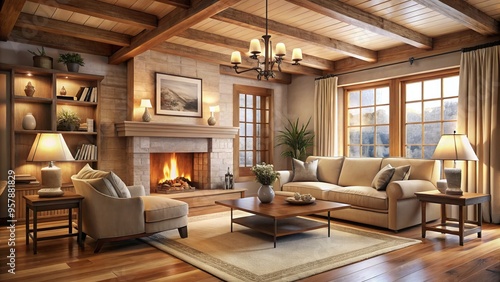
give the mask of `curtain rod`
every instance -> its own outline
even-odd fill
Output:
[[[479,45],[472,47],[462,48],[462,50],[461,50],[463,53],[473,51],[480,49],[487,48],[495,46],[500,45],[500,41],[496,41],[494,42],[487,43],[480,45]]]
[[[315,80],[319,80],[328,78],[330,77],[343,75],[355,73],[370,70],[376,69],[384,67],[392,66],[400,64],[409,62],[411,66],[415,61],[429,58],[460,52],[463,50],[452,50],[454,51],[450,51],[442,53],[426,56],[418,58],[411,57],[406,61],[401,61],[373,67],[359,70],[350,71],[342,73],[334,74],[329,74],[321,77],[315,78]]]

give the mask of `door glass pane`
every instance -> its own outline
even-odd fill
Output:
[[[375,101],[374,93],[374,89],[364,89],[366,90],[362,90],[361,97],[361,105],[364,106],[369,106],[374,105]]]
[[[353,125],[360,125],[360,109],[358,108],[354,109],[347,110],[349,111],[349,119],[348,124],[352,126]]]
[[[349,156],[352,157],[358,157],[362,156],[360,154],[360,146],[349,146]]]
[[[443,120],[457,120],[458,118],[458,98],[452,98],[448,99],[445,99],[444,102],[444,113]]]
[[[374,127],[362,127],[362,144],[374,144]]]
[[[352,91],[354,92],[349,92],[349,102],[348,107],[359,107],[360,105],[360,92],[358,91]]]
[[[376,123],[379,124],[388,124],[389,122],[389,106],[379,106],[377,107],[376,118],[377,116]]]
[[[406,142],[408,144],[421,144],[422,142],[422,125],[420,124],[409,124],[408,126],[407,124],[407,128],[406,137],[407,135]]]
[[[441,136],[441,132],[440,123],[426,123],[428,124],[424,124],[424,143],[425,145],[436,144],[438,143]]]
[[[360,128],[356,127],[354,128],[349,128],[349,144],[360,144]]]
[[[381,88],[377,88],[376,91],[376,104],[378,105],[385,104],[389,104],[389,96],[390,98],[389,91],[389,87],[383,87]]]
[[[362,146],[362,157],[374,157],[374,146]]]
[[[412,145],[414,146],[408,146],[407,148],[406,157],[409,158],[415,158],[419,159],[422,158],[422,146],[416,145]]]
[[[453,97],[458,96],[459,88],[459,76],[455,76],[451,77],[443,78],[443,97]]]
[[[441,101],[437,100],[434,101],[430,101],[424,102],[424,121],[436,121],[441,120]]]
[[[377,132],[376,137],[377,135],[377,139],[375,144],[381,145],[384,144],[389,144],[389,126],[377,126],[376,128]]]

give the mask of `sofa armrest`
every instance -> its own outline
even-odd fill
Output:
[[[278,178],[276,180],[273,184],[273,189],[276,191],[280,191],[282,190],[282,186],[287,183],[292,181],[293,177],[293,175],[292,170],[281,170],[277,171],[279,174]]]
[[[400,181],[394,181],[389,184],[386,189],[387,195],[389,199],[402,199],[415,198],[415,192],[420,192],[434,190],[438,189],[430,181],[424,180],[404,180]]]
[[[127,186],[127,187],[129,190],[132,198],[133,197],[145,196],[145,190],[143,185],[133,185],[131,186]]]

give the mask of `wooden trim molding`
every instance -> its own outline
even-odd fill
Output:
[[[239,128],[237,127],[227,127],[215,126],[197,125],[181,124],[163,123],[149,122],[123,121],[125,122],[116,123],[115,128],[118,136],[123,137],[167,137],[190,138],[215,138],[224,139],[229,138],[233,139],[237,136]]]

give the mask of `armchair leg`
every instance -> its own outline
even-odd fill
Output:
[[[187,238],[188,236],[188,231],[187,226],[183,226],[183,227],[178,228],[178,232],[179,232],[181,238]]]

